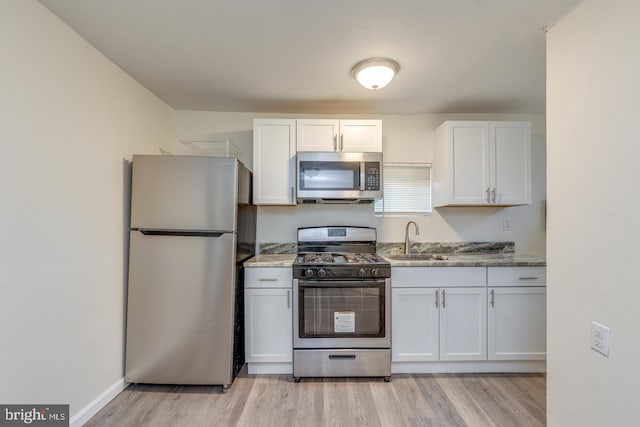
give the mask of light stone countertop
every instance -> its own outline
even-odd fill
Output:
[[[460,266],[480,267],[493,266],[546,266],[546,258],[538,256],[515,256],[512,254],[491,254],[481,253],[477,254],[469,253],[463,254],[449,254],[438,256],[439,259],[420,260],[412,259],[401,260],[391,259],[382,255],[390,263],[392,267],[415,267],[428,266],[437,267]],[[243,266],[247,268],[258,267],[291,267],[295,260],[297,254],[261,254],[247,260]]]
[[[261,267],[292,267],[296,257],[296,254],[260,254],[244,262],[244,268]]]
[[[477,254],[469,253],[463,254],[445,254],[441,256],[436,255],[437,259],[420,260],[418,259],[392,259],[387,256],[382,255],[390,263],[392,267],[419,267],[423,266],[440,267],[458,266],[469,267],[510,266],[546,266],[546,258],[538,256],[514,256],[514,254],[493,254],[479,253]]]

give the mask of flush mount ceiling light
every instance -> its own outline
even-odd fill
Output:
[[[369,89],[375,90],[385,87],[394,77],[399,70],[399,65],[396,61],[386,58],[370,58],[359,62],[352,67],[352,73],[355,79],[363,86]]]

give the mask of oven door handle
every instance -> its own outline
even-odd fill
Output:
[[[321,287],[321,288],[338,287],[375,287],[384,286],[386,283],[384,279],[370,279],[357,281],[345,280],[331,280],[333,279],[318,280],[298,279],[298,287],[301,288],[312,287],[316,288]]]

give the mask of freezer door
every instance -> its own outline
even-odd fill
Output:
[[[197,157],[193,156],[172,156],[136,155],[133,159],[131,215],[131,227],[145,229],[190,230],[213,230],[226,231],[235,230],[238,161],[232,158]]]
[[[131,236],[127,315],[125,381],[136,383],[179,384],[230,384],[232,380],[232,362],[234,329],[235,251],[235,234],[225,233],[216,237],[167,235],[146,235],[139,231],[132,231]]]

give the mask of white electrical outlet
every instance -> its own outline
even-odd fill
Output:
[[[506,217],[504,217],[502,221],[503,223],[503,231],[507,231],[508,232],[512,231],[512,223],[510,218]]]
[[[609,328],[594,321],[592,321],[591,330],[591,348],[596,351],[608,357],[609,353],[609,344],[610,330]]]

